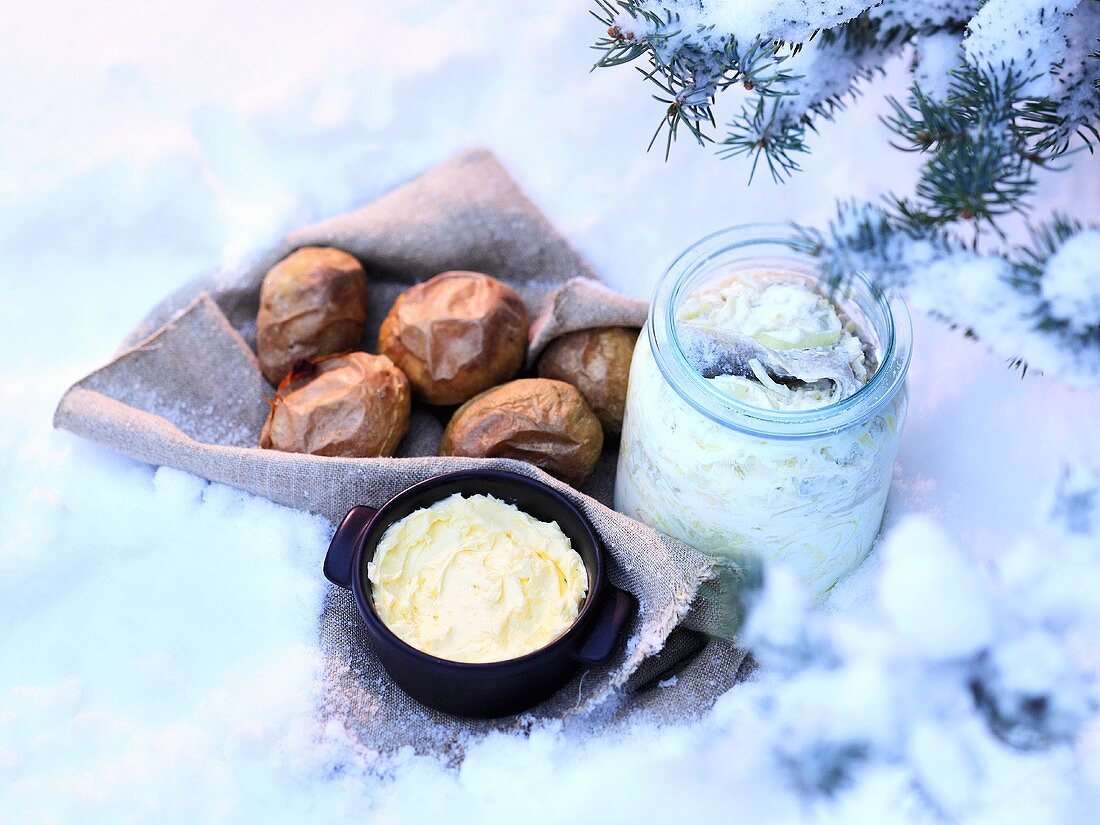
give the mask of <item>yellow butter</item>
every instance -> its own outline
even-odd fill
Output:
[[[584,562],[556,523],[540,521],[515,507],[488,495],[463,496],[457,493],[426,508],[417,510],[387,528],[367,569],[376,609],[385,624],[400,638],[415,648],[438,657],[459,662],[492,662],[514,658],[535,651],[561,635],[574,622],[589,588]]]

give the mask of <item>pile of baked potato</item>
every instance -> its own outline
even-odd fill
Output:
[[[264,448],[326,456],[393,456],[408,429],[413,400],[442,408],[456,406],[440,443],[440,455],[512,458],[527,461],[572,484],[581,484],[595,469],[606,435],[616,437],[621,430],[630,362],[638,330],[619,327],[590,329],[564,334],[550,343],[538,358],[537,377],[517,378],[525,363],[531,318],[518,293],[504,282],[479,272],[446,271],[401,293],[378,331],[377,355],[358,351],[368,316],[370,293],[367,273],[355,257],[332,247],[305,247],[292,253],[269,270],[262,283],[257,324],[257,352],[262,372],[277,388],[259,446]]]

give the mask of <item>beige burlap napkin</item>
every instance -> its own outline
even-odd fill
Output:
[[[436,455],[447,412],[417,404],[408,436],[393,459],[329,458],[261,450],[257,446],[272,389],[259,372],[253,349],[259,286],[266,269],[294,249],[307,245],[336,246],[358,257],[371,279],[371,309],[362,348],[373,351],[378,327],[396,296],[413,283],[449,269],[480,270],[511,283],[523,297],[533,316],[531,359],[553,338],[567,331],[609,325],[642,326],[646,304],[609,291],[487,151],[475,150],[456,156],[363,208],[299,230],[246,266],[199,279],[165,300],[133,331],[113,361],[70,387],[58,406],[54,424],[143,461],[174,467],[339,521],[354,504],[378,506],[407,486],[436,474],[471,467],[500,467],[538,478],[568,495],[591,519],[612,555],[611,581],[637,595],[640,612],[627,642],[608,666],[581,673],[557,695],[522,717],[489,721],[456,720],[418,705],[391,682],[373,653],[349,594],[335,588],[328,594],[320,622],[320,640],[326,663],[318,700],[322,716],[338,720],[367,747],[382,751],[407,746],[457,756],[471,736],[492,730],[525,729],[542,718],[581,720],[575,724],[612,724],[644,714],[663,720],[683,719],[706,709],[745,670],[744,655],[730,643],[707,639],[692,630],[718,624],[714,604],[697,605],[698,588],[714,576],[712,562],[692,549],[610,509],[618,445],[609,442],[595,475],[578,491],[526,464],[514,461],[441,458]]]

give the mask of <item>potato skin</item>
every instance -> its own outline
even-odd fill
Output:
[[[531,463],[574,486],[581,484],[591,475],[601,454],[604,437],[600,422],[576,388],[566,382],[536,378],[515,380],[481,393],[463,404],[455,413],[443,434],[440,455],[451,456],[513,458]]]
[[[621,433],[631,359],[640,330],[624,327],[603,327],[583,330],[565,334],[552,341],[543,352],[538,362],[538,373],[540,377],[564,381],[577,387],[599,419],[607,434],[616,435]]]
[[[388,358],[360,352],[352,352],[299,363],[279,386],[261,436],[260,447],[268,449],[325,456],[366,457],[391,456],[408,430],[411,407],[411,393],[407,378]]]
[[[522,368],[531,318],[518,293],[502,282],[482,273],[450,270],[414,286],[399,296],[380,328],[378,349],[406,373],[416,394],[430,404],[441,405],[459,404],[488,388],[511,378]]]
[[[263,375],[277,385],[299,360],[313,358],[358,348],[367,317],[369,294],[367,277],[361,264],[350,254],[331,247],[304,247],[292,253],[270,269],[265,276],[260,290],[260,305],[257,321],[257,352]]]

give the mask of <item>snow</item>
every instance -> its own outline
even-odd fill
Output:
[[[980,769],[976,756],[955,731],[936,721],[922,721],[911,729],[907,747],[907,756],[914,769],[914,774],[921,787],[931,798],[939,810],[956,817],[965,812],[971,801],[980,778]]]
[[[1006,734],[1007,740],[1023,747],[1032,747],[1050,740],[1070,739],[1077,730],[1094,712],[1096,699],[1088,679],[1081,674],[1055,634],[1035,629],[997,645],[985,667],[987,671],[982,678],[983,689],[988,692],[989,700],[998,720],[1013,720]]]
[[[111,820],[123,810],[136,820],[155,819],[164,808],[192,810],[198,795],[225,806],[250,786],[258,804],[278,796],[277,777],[256,768],[296,760],[313,724],[309,708],[316,659],[315,621],[324,589],[314,576],[329,529],[325,522],[167,468],[153,469],[100,456],[88,466],[71,467],[46,479],[20,463],[13,467],[14,491],[5,491],[5,528],[39,532],[0,554],[0,573],[5,584],[0,645],[0,773],[7,813],[27,812],[44,821]],[[11,510],[12,494],[35,476],[56,488],[31,487],[31,513]]]
[[[783,70],[802,79],[788,93],[778,99],[776,106],[776,124],[795,124],[809,110],[816,106],[824,106],[823,112],[832,112],[832,107],[826,102],[833,97],[844,98],[856,83],[875,71],[888,58],[890,50],[870,48],[857,55],[853,55],[846,51],[842,39],[827,43],[816,38],[782,64]]]
[[[1100,112],[1100,60],[1094,58],[1100,45],[1100,4],[1094,0],[1084,0],[1075,10],[1065,28],[1067,46],[1064,64],[1055,68],[1054,84],[1052,96],[1059,104],[1059,111],[1066,119],[1064,138],[1070,139],[1081,124],[1095,122]]]
[[[815,660],[821,656],[820,640],[813,637],[808,630],[810,605],[808,595],[800,585],[797,575],[792,568],[778,564],[769,568],[763,586],[753,601],[751,611],[742,633],[744,644],[752,649],[759,662],[771,670],[788,672]]]
[[[636,4],[639,9],[650,12],[665,20],[671,11],[679,23],[670,29],[679,33],[681,37],[708,36],[703,30],[712,27],[716,36],[733,36],[739,44],[748,45],[758,38],[798,43],[807,40],[817,30],[831,28],[852,19],[875,3],[869,2],[840,2],[825,0],[645,0]],[[620,15],[620,29],[630,31],[635,19],[625,13]]]
[[[994,352],[1010,360],[1020,359],[1029,369],[1043,372],[1074,386],[1096,386],[1100,378],[1100,349],[1094,332],[1097,322],[1096,230],[1086,227],[1061,240],[1046,262],[1037,289],[1017,288],[1020,277],[1015,262],[967,249],[950,250],[897,232],[885,233],[871,244],[861,243],[863,224],[877,227],[873,210],[860,203],[843,210],[833,228],[844,244],[838,249],[834,265],[850,271],[871,269],[885,272],[885,278],[904,285],[911,306],[965,327]]]
[[[879,19],[887,26],[903,24],[918,29],[925,29],[951,25],[968,20],[975,14],[981,4],[981,0],[924,0],[920,3],[909,0],[884,0],[870,9],[869,16],[873,19]]]
[[[882,94],[904,95],[904,64],[822,131],[800,174],[783,187],[761,179],[745,190],[745,167],[684,144],[667,163],[643,150],[659,114],[630,71],[587,72],[594,31],[583,4],[560,2],[525,8],[519,44],[512,4],[480,2],[386,4],[241,0],[153,5],[135,0],[102,6],[48,2],[7,10],[10,35],[0,56],[0,217],[0,346],[0,627],[0,799],[12,821],[391,821],[556,821],[595,815],[607,820],[942,821],[936,810],[978,821],[1087,822],[1100,794],[1100,729],[1093,722],[1074,743],[1022,754],[990,734],[965,685],[975,674],[988,680],[989,709],[1015,707],[1038,690],[1056,711],[1045,721],[1054,733],[1078,726],[1092,689],[1078,675],[1097,645],[1084,629],[1100,615],[1094,481],[1085,470],[1058,475],[1067,458],[1100,460],[1095,416],[1100,394],[1029,374],[1023,381],[983,348],[917,313],[909,414],[887,516],[888,529],[912,513],[933,516],[993,593],[1004,622],[987,670],[941,657],[985,638],[964,627],[957,649],[944,628],[908,609],[916,589],[878,589],[898,567],[881,552],[834,592],[827,614],[805,612],[776,638],[807,639],[814,658],[791,657],[788,678],[740,686],[696,725],[636,729],[616,736],[550,726],[524,737],[494,736],[474,746],[458,770],[430,757],[376,757],[336,726],[319,727],[314,707],[321,559],[331,527],[314,518],[174,471],[152,469],[50,429],[52,407],[66,385],[106,359],[147,307],[193,275],[268,242],[285,228],[355,205],[472,142],[490,144],[530,193],[618,289],[646,296],[666,263],[696,238],[730,223],[788,219],[823,226],[837,197],[872,198],[911,186],[915,160],[888,148]],[[1036,208],[1094,217],[1100,204],[1087,156],[1075,172],[1045,176]],[[1049,531],[1022,539],[1048,484],[1062,484]],[[795,777],[806,787],[838,781],[832,798],[792,793]],[[772,576],[775,611],[801,599]],[[1041,655],[1059,680],[1027,667]],[[954,590],[952,622],[969,620]],[[917,555],[902,532],[901,564]]]
[[[904,640],[919,654],[930,659],[949,659],[973,655],[985,648],[994,638],[996,617],[982,582],[972,564],[953,544],[941,527],[926,519],[913,517],[894,527],[880,547],[884,562],[879,591],[879,605],[884,616]],[[933,603],[936,610],[927,609]]]
[[[1051,311],[1057,318],[1064,319],[1077,329],[1100,326],[1100,229],[1084,230],[1068,239],[1048,261],[1041,284],[1043,298],[1050,303]]]
[[[941,31],[918,36],[916,47],[916,65],[914,71],[914,80],[931,99],[941,101],[947,98],[950,88],[951,72],[961,68],[963,55],[961,47],[962,39],[961,35],[950,31]]]
[[[976,65],[996,68],[1012,65],[1026,82],[1023,87],[1024,93],[1036,97],[1050,95],[1053,89],[1052,67],[1064,60],[1066,49],[1065,29],[1067,17],[1082,0],[987,0],[968,23],[968,35],[963,44],[970,62]]]

